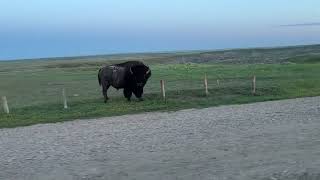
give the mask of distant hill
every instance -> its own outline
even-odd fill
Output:
[[[67,57],[48,58],[24,60],[24,62],[29,61],[46,61],[45,65],[49,68],[56,68],[54,67],[62,68],[86,66],[94,66],[131,60],[141,60],[152,64],[183,63],[212,63],[235,64],[241,64],[264,63],[264,64],[293,62],[297,63],[296,59],[303,56],[307,62],[309,56],[316,60],[320,55],[320,45],[303,45],[301,46],[278,47],[270,48],[262,48],[240,49],[216,50],[191,51],[171,52],[149,53],[138,53],[124,54],[102,55],[89,56]]]

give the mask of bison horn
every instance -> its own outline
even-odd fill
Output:
[[[130,73],[133,74],[132,68],[130,68]]]
[[[150,69],[145,73],[148,74],[149,74],[151,70]]]

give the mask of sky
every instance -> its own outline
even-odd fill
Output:
[[[119,53],[191,50],[208,50],[232,48],[262,47],[313,44],[320,43],[320,0],[206,0],[163,0],[159,1],[147,0],[0,0],[0,60],[89,55]]]

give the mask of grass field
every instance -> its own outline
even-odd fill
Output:
[[[300,97],[320,95],[320,46],[301,46],[303,47],[268,49],[234,50],[206,52],[192,52],[149,54],[121,55],[71,58],[62,59],[14,61],[0,62],[0,96],[7,96],[10,108],[12,114],[6,115],[0,108],[0,128],[30,125],[40,123],[49,123],[84,118],[109,116],[154,111],[169,111],[187,108],[198,108],[229,104],[235,104]],[[152,76],[145,88],[145,101],[141,102],[133,101],[128,103],[122,95],[122,91],[110,88],[110,101],[104,105],[100,87],[97,81],[97,71],[102,65],[133,59],[142,59],[152,68]],[[159,80],[166,80],[167,102],[162,101],[160,94],[160,87]],[[63,109],[61,92],[64,87],[66,91],[70,108],[66,110]],[[255,96],[251,95],[251,80],[253,75],[257,75],[257,92]],[[205,72],[208,77],[210,95],[206,97],[203,85],[203,79]],[[215,82],[219,78],[220,86]]]

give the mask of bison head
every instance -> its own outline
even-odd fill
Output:
[[[135,65],[137,66],[133,66],[130,68],[130,72],[133,78],[132,78],[134,82],[133,83],[138,87],[144,87],[147,81],[150,77],[151,75],[151,71],[149,67],[144,65]]]

